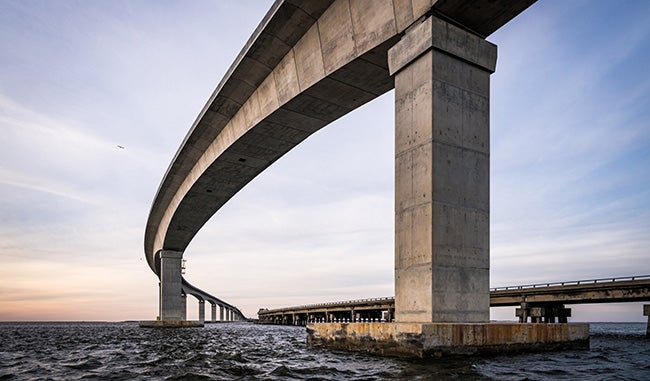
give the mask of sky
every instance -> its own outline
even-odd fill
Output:
[[[158,310],[158,281],[144,260],[144,230],[151,203],[168,165],[202,107],[269,8],[273,1],[145,0],[88,1],[2,0],[0,4],[0,305],[0,321],[29,320],[123,320],[154,319]],[[491,76],[491,286],[498,286],[650,274],[650,1],[561,1],[541,0],[487,39],[499,46],[497,72]],[[186,280],[238,307],[250,318],[261,308],[394,295],[394,95],[392,91],[315,133],[246,186],[205,225],[186,250]],[[643,321],[641,303],[573,306],[573,321]],[[514,319],[514,308],[492,309],[492,319]],[[189,297],[187,317],[196,319],[198,303]]]

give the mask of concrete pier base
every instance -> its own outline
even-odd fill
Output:
[[[174,320],[152,320],[150,321],[140,321],[138,326],[145,328],[168,328],[191,327],[204,327],[204,321]]]
[[[556,350],[589,348],[589,325],[581,323],[561,324],[503,323],[315,323],[307,325],[307,342],[309,346],[322,346],[330,349],[367,352],[387,356],[412,357],[438,357],[452,355],[494,354],[527,351],[531,352]]]

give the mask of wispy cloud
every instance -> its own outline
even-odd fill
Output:
[[[623,27],[614,19],[591,37],[599,42],[584,40],[593,26],[585,23],[573,24],[569,19],[583,8],[551,4],[524,15],[531,21],[531,33],[508,33],[500,45],[502,61],[516,74],[495,75],[492,122],[492,282],[499,285],[530,281],[567,280],[571,278],[630,275],[640,272],[650,272],[650,268],[645,268],[650,227],[648,179],[650,175],[647,165],[650,161],[650,129],[647,104],[650,79],[640,66],[630,66],[650,44],[648,26],[638,19]],[[621,88],[616,79],[635,74],[636,81]]]
[[[34,6],[24,2],[0,3],[0,45],[13,47],[0,52],[0,228],[0,286],[0,320],[24,318],[91,319],[152,318],[157,309],[157,282],[142,258],[142,240],[149,206],[163,174],[196,115],[272,2],[224,2],[157,5],[117,1],[76,6]],[[647,5],[641,2],[622,7],[606,2],[539,2],[490,38],[500,46],[497,72],[492,76],[491,167],[492,285],[644,273],[650,229],[650,107],[650,80],[645,67],[650,49]],[[391,92],[317,133],[273,165],[239,193],[206,224],[187,250],[188,280],[242,308],[250,316],[259,308],[393,294],[394,238],[394,134],[393,96]]]

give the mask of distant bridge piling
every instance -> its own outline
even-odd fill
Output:
[[[532,323],[568,323],[568,319],[571,315],[571,308],[565,308],[564,304],[560,303],[544,303],[535,305],[526,302],[522,302],[520,308],[516,309],[515,314],[519,319],[519,323],[526,323],[529,317]]]
[[[199,300],[198,303],[198,320],[202,322],[205,322],[205,300]]]
[[[647,325],[645,333],[646,337],[650,339],[650,304],[645,304],[643,307],[643,315],[648,317],[648,325]]]

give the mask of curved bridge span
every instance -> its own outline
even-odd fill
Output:
[[[434,13],[457,22],[481,36],[487,36],[532,4],[534,0],[517,1],[467,0],[428,1],[372,0],[277,0],[269,11],[200,113],[178,150],[160,185],[149,214],[145,235],[145,253],[150,267],[157,273],[154,256],[159,249],[184,251],[193,237],[214,213],[256,176],[287,152],[319,129],[362,105],[394,88],[394,79],[389,72],[387,53],[408,27],[428,14]]]
[[[276,0],[198,116],[176,154],[161,183],[150,210],[145,233],[145,251],[148,264],[161,280],[160,318],[169,321],[182,319],[182,293],[186,283],[179,274],[183,252],[200,229],[227,201],[266,168],[319,129],[386,92],[395,88],[396,247],[395,298],[397,321],[424,323],[441,322],[482,324],[489,320],[489,78],[496,68],[496,46],[484,39],[536,1],[532,0]],[[204,293],[193,287],[196,294]]]

